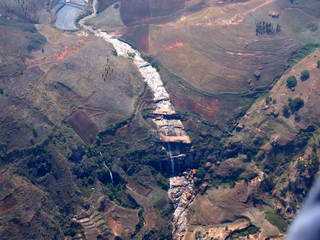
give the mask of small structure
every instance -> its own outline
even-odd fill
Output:
[[[270,11],[268,15],[273,18],[279,18],[280,14],[279,12],[275,11]]]
[[[258,80],[261,78],[261,72],[259,71],[255,71],[254,74],[255,79]]]

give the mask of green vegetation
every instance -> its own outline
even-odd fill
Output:
[[[157,183],[161,189],[165,190],[165,192],[166,190],[167,192],[170,187],[170,185],[167,179],[162,177],[159,177],[157,181]]]
[[[281,28],[280,24],[277,23],[277,24],[271,22],[261,21],[256,23],[256,36],[258,36],[266,34],[270,35],[275,34],[281,32]]]
[[[53,157],[45,151],[44,152],[38,155],[31,157],[27,163],[27,165],[29,176],[31,176],[34,178],[39,178],[43,177],[48,174],[52,171],[52,167]]]
[[[320,70],[320,60],[318,60],[317,63],[317,68],[319,68]]]
[[[113,57],[114,56],[118,56],[118,55],[117,51],[113,49],[112,52]]]
[[[313,52],[318,48],[320,48],[320,44],[307,44],[292,54],[288,61],[288,68],[292,67],[293,66],[305,57],[312,53]]]
[[[103,131],[98,134],[96,138],[97,142],[97,145],[100,145],[103,138],[108,135],[114,136],[117,130],[123,127],[131,122],[134,116],[133,115],[126,118],[124,118],[124,119],[112,124],[107,128]]]
[[[142,240],[150,240],[154,239],[165,240],[172,239],[171,233],[171,229],[169,225],[167,228],[164,228],[159,231],[153,230],[146,231],[143,236]]]
[[[0,88],[0,95],[4,95],[4,90]]]
[[[38,137],[38,134],[36,129],[34,127],[32,130],[33,137],[36,138]]]
[[[319,166],[317,152],[317,147],[315,146],[313,146],[312,153],[310,159],[304,160],[306,159],[301,158],[298,160],[297,167],[298,169],[301,173],[306,171],[307,170],[311,175],[316,174],[317,171]]]
[[[79,179],[81,180],[81,185],[87,187],[93,185],[95,181],[95,176],[94,172],[96,168],[95,164],[91,164],[87,163],[88,164],[83,163],[73,167],[72,170],[73,174]]]
[[[126,194],[126,189],[125,185],[120,185],[116,186],[108,187],[105,191],[106,194],[110,200],[115,202],[121,206],[127,208],[131,208],[135,209],[139,208],[139,206],[137,202],[136,202],[132,196],[127,193]]]
[[[134,52],[129,52],[127,53],[129,58],[132,59],[134,59],[136,55]]]
[[[259,230],[259,228],[254,225],[250,225],[250,226],[244,229],[238,230],[232,233],[226,240],[235,240],[240,238],[241,237],[246,237],[246,236],[254,234],[258,232]]]
[[[138,223],[135,227],[135,233],[132,235],[136,235],[143,227],[145,222],[144,216],[143,218],[144,214],[144,209],[142,208],[141,207],[138,211],[139,222]]]
[[[81,226],[80,224],[73,221],[70,223],[66,225],[68,226],[65,226],[64,232],[65,236],[67,236],[74,237],[77,233],[81,231]]]
[[[291,113],[294,113],[300,110],[304,105],[304,101],[300,98],[299,97],[294,99],[289,98],[289,106]]]
[[[298,97],[293,99],[289,98],[288,101],[288,105],[283,106],[282,111],[283,116],[286,118],[288,118],[293,114],[297,112],[302,108],[304,107],[304,101],[300,98]],[[300,120],[300,116],[296,115],[295,118],[296,121],[298,121]]]
[[[201,167],[197,169],[196,176],[197,178],[202,179],[205,177],[206,171],[203,167]]]
[[[159,73],[160,71],[161,65],[159,60],[158,60],[152,56],[150,55],[143,54],[142,56],[144,60],[150,63],[152,67],[156,69]]]
[[[268,105],[274,102],[273,101],[273,100],[271,96],[267,96],[265,100],[266,105]]]
[[[283,115],[285,118],[289,118],[291,115],[290,108],[286,105],[285,105],[282,110]]]
[[[107,170],[103,168],[104,169],[98,169],[96,173],[97,175],[97,179],[102,183],[106,185],[106,184],[111,183],[111,179],[110,174]]]
[[[309,79],[310,78],[310,74],[309,70],[304,70],[301,72],[301,77],[299,78],[303,81],[305,81]]]
[[[286,232],[288,225],[288,224],[282,217],[277,214],[272,210],[270,209],[265,211],[265,216],[268,221],[273,225],[277,227],[281,232]]]
[[[297,85],[297,80],[295,76],[290,76],[286,81],[286,86],[290,89],[294,89]]]
[[[273,189],[275,184],[274,183],[272,177],[267,177],[262,181],[261,186],[262,191],[269,193],[271,193],[272,189]]]

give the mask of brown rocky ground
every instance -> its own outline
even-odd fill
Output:
[[[261,98],[251,107],[243,118],[239,122],[238,127],[240,130],[231,141],[237,141],[238,138],[245,141],[260,136],[264,139],[267,140],[262,148],[268,149],[273,143],[277,144],[284,145],[296,138],[298,133],[303,129],[307,129],[309,126],[313,126],[317,124],[319,111],[317,102],[319,101],[317,92],[318,90],[319,72],[319,68],[317,68],[317,62],[320,57],[320,52],[316,50],[316,52],[307,57],[284,74],[271,90],[268,95]],[[293,99],[297,97],[301,98],[305,104],[303,108],[288,118],[283,115],[283,108],[288,105],[288,99]],[[296,76],[298,83],[294,90],[289,89],[286,85],[286,81],[289,76]],[[306,70],[310,71],[310,79],[303,81],[299,80],[302,70]],[[273,99],[269,102],[267,102],[266,98]],[[297,122],[297,116],[301,117]]]
[[[103,171],[102,161],[110,163],[113,159],[121,163],[120,157],[125,155],[128,160],[128,152],[143,151],[152,145],[152,137],[148,131],[149,126],[140,115],[136,117],[145,88],[137,71],[129,61],[115,56],[112,48],[103,41],[85,34],[61,32],[46,24],[34,25],[14,14],[6,12],[0,19],[1,42],[0,77],[0,104],[2,110],[0,116],[0,157],[2,186],[0,190],[1,218],[0,236],[4,239],[62,239],[73,236],[83,237],[88,229],[94,234],[106,232],[111,237],[120,236],[128,239],[137,234],[145,234],[154,229],[163,228],[164,222],[159,213],[159,207],[168,206],[168,201],[160,203],[165,191],[160,189],[156,179],[166,184],[162,177],[149,172],[156,192],[161,191],[160,197],[155,199],[155,206],[146,206],[141,201],[141,209],[132,196],[135,192],[126,192],[124,179],[128,173],[116,174],[119,170],[113,170],[117,187],[110,185],[109,173]],[[102,221],[106,224],[84,227],[71,219],[82,210],[97,203],[90,194],[98,195],[102,193],[112,200],[109,205],[115,207],[104,214],[93,215],[95,221]],[[110,147],[111,151],[98,150],[95,144],[98,140],[107,143],[103,148]],[[142,212],[144,207],[154,210],[155,218],[150,211]],[[139,220],[145,216],[147,227]],[[130,176],[135,176],[137,171],[131,169]],[[104,152],[104,156],[100,155],[100,151]],[[97,136],[103,131],[102,137]],[[133,217],[127,219],[128,214]],[[115,137],[115,132],[120,129]]]
[[[213,164],[207,164],[207,174],[204,179],[211,187],[203,194],[198,195],[189,209],[189,228],[186,238],[194,239],[197,235],[209,240],[211,236],[217,236],[221,239],[284,239],[283,235],[287,225],[293,218],[300,207],[319,170],[319,132],[317,125],[319,110],[316,104],[318,100],[317,88],[320,74],[317,62],[320,58],[320,52],[317,50],[302,60],[286,72],[277,82],[269,93],[256,101],[240,121],[231,136],[226,142],[228,150],[223,153],[234,157],[221,161],[217,161]],[[283,108],[288,105],[288,98],[294,99],[298,97],[304,101],[304,106],[289,117],[283,115]],[[289,76],[296,76],[298,80],[297,86],[293,89],[289,89],[285,84]],[[304,81],[300,79],[302,70],[309,70],[310,78]],[[237,225],[242,216],[247,222],[243,225]],[[250,228],[245,224],[254,225],[257,229]],[[237,226],[235,231],[233,226]]]
[[[147,53],[157,66],[175,105],[193,141],[190,157],[197,163],[211,161],[202,175],[200,169],[196,178],[198,194],[189,208],[187,239],[218,237],[222,239],[282,239],[287,226],[294,216],[309,188],[318,169],[319,144],[317,94],[319,75],[316,63],[320,56],[317,51],[286,72],[267,95],[260,95],[268,90],[275,78],[284,71],[294,57],[295,51],[308,43],[315,43],[320,31],[313,24],[319,20],[319,1],[310,0],[291,5],[285,0],[225,2],[209,1],[178,1],[171,10],[167,8],[166,2],[150,1],[149,10],[140,16],[138,3],[133,10],[128,0],[120,10],[106,9],[116,16],[112,21],[112,30],[117,30]],[[150,93],[145,88],[137,71],[129,61],[115,56],[112,48],[103,41],[81,32],[73,33],[60,32],[47,24],[34,25],[21,18],[21,11],[0,16],[0,148],[0,223],[0,234],[5,239],[61,239],[74,237],[80,239],[114,238],[171,239],[169,223],[172,211],[167,194],[168,182],[159,172],[162,160],[167,158],[146,118],[150,108]],[[281,24],[281,31],[277,34],[256,36],[256,24],[259,20]],[[304,107],[288,118],[283,117],[282,110],[290,97],[304,99]],[[298,85],[294,91],[287,89],[284,82],[289,75],[297,75]],[[31,11],[31,20],[36,21],[45,15],[36,8]],[[108,25],[107,15],[98,16],[96,25],[100,27]],[[311,77],[306,81],[299,81],[299,73],[308,68]],[[258,99],[237,124],[233,125],[258,95]],[[124,22],[121,17],[129,10],[133,12]],[[279,18],[271,18],[270,11],[280,12]],[[109,170],[115,175],[113,184]]]
[[[273,81],[279,77],[287,67],[287,61],[296,50],[307,44],[316,43],[319,36],[319,31],[316,25],[318,1],[310,1],[297,4],[293,4],[285,0],[268,1],[264,0],[258,1],[185,1],[176,0],[169,12],[163,11],[161,6],[167,6],[164,1],[161,5],[158,1],[142,1],[134,4],[130,1],[125,1],[116,9],[110,7],[99,15],[97,19],[92,21],[100,28],[118,32],[126,39],[152,57],[159,66],[162,77],[167,83],[167,88],[171,94],[174,103],[179,111],[196,113],[206,120],[222,124],[225,120],[229,120],[247,108],[256,92],[266,91]],[[277,33],[256,35],[256,25],[262,21],[271,23],[275,27],[279,24],[281,31]],[[135,20],[127,21],[126,16]],[[108,17],[112,14],[113,18]],[[275,17],[272,13],[276,13]]]

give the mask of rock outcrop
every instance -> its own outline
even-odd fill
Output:
[[[184,172],[183,176],[174,177],[170,178],[170,188],[168,192],[169,197],[173,203],[175,208],[173,215],[172,221],[173,229],[173,240],[180,240],[184,239],[185,234],[187,230],[188,222],[188,217],[187,219],[189,205],[191,204],[195,196],[195,188],[194,184],[192,171],[188,172]]]

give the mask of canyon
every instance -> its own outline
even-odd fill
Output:
[[[133,63],[138,69],[144,81],[151,90],[153,96],[154,108],[152,121],[154,122],[161,142],[166,149],[171,165],[171,174],[174,176],[176,173],[176,162],[186,157],[186,155],[178,148],[174,156],[171,149],[171,144],[177,144],[181,143],[187,145],[191,145],[191,140],[185,131],[182,122],[176,117],[176,113],[170,101],[170,97],[164,86],[160,76],[156,68],[142,58],[140,52],[134,49],[128,44],[118,39],[113,35],[102,31],[98,29],[96,30],[86,24],[87,19],[96,17],[97,10],[93,9],[93,14],[85,18],[81,19],[79,23],[82,28],[98,37],[103,38],[106,42],[111,43],[116,51],[117,56],[123,57],[131,59]],[[179,177],[174,177],[169,178],[170,186],[168,191],[169,197],[175,204],[175,209],[173,215],[173,239],[178,240],[183,239],[187,220],[186,218],[187,204],[190,199],[195,197],[194,195],[192,177],[183,175]],[[187,168],[189,165],[183,164],[182,169]]]
[[[245,239],[284,239],[289,224],[293,220],[319,171],[318,86],[319,74],[319,2],[314,0],[303,2],[280,0],[217,1],[213,0],[120,0],[70,1],[0,0],[0,162],[0,234],[3,239],[54,239],[75,240],[114,239],[173,240],[218,239],[224,240]],[[296,78],[296,85],[288,88],[288,79]],[[307,79],[301,77],[306,70],[309,74]]]

